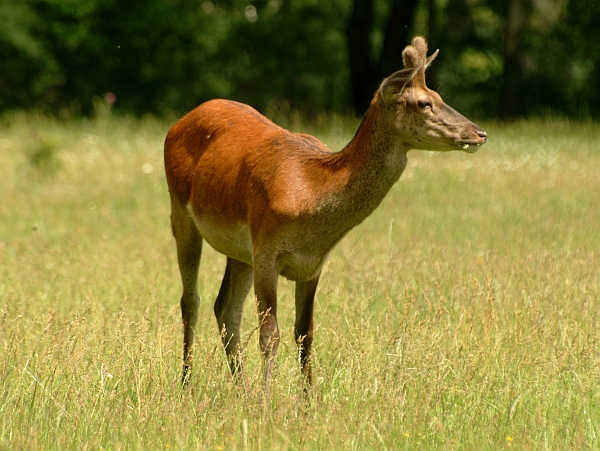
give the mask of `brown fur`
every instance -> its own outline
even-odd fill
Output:
[[[312,341],[314,297],[322,267],[330,251],[348,231],[361,222],[377,207],[404,169],[409,149],[454,150],[484,143],[487,137],[480,128],[444,104],[438,94],[425,86],[425,68],[435,56],[426,61],[427,46],[423,38],[417,37],[403,52],[405,68],[384,80],[354,138],[340,153],[332,153],[314,137],[285,131],[247,105],[225,100],[215,100],[204,103],[177,122],[168,133],[165,144],[165,167],[171,199],[173,231],[176,241],[183,288],[181,303],[184,327],[184,381],[187,375],[198,309],[197,276],[203,239],[228,257],[226,271],[215,306],[215,313],[234,376],[241,372],[239,327],[244,300],[254,282],[260,321],[260,341],[265,363],[265,381],[268,388],[273,360],[279,344],[279,331],[277,323],[277,277],[282,275],[296,282],[296,339],[301,349],[302,368],[309,383],[311,379],[310,353]]]

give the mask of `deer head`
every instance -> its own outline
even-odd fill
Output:
[[[477,151],[479,147],[487,141],[487,134],[478,126],[444,103],[440,95],[426,86],[425,77],[425,71],[438,54],[439,50],[427,58],[427,43],[423,37],[415,37],[410,45],[405,48],[402,55],[405,68],[396,72],[384,80],[379,90],[380,97],[386,107],[392,109],[393,127],[406,144],[415,149],[440,151],[449,150],[463,150],[470,153]]]

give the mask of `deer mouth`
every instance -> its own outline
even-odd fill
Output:
[[[457,142],[457,145],[464,151],[468,153],[474,153],[478,150],[480,146],[484,144],[485,143],[473,143],[461,142]]]
[[[473,153],[477,151],[480,146],[486,143],[487,139],[487,135],[483,130],[479,130],[474,133],[476,134],[478,139],[474,140],[464,141],[456,141],[456,144],[464,151],[469,153]]]

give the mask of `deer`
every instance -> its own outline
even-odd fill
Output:
[[[290,132],[278,126],[250,106],[230,100],[214,99],[201,104],[176,122],[169,131],[164,144],[164,160],[171,205],[171,223],[183,289],[180,302],[183,326],[183,385],[189,379],[191,356],[200,299],[198,292],[199,265],[204,241],[226,257],[226,268],[214,306],[214,313],[232,375],[237,381],[243,372],[240,326],[245,300],[253,284],[258,316],[258,331],[265,393],[270,391],[274,360],[280,344],[280,332],[277,320],[278,306],[278,276],[295,282],[295,314],[294,331],[303,378],[309,388],[312,380],[313,311],[316,291],[324,264],[333,248],[345,235],[373,212],[400,177],[407,164],[407,152],[412,149],[439,151],[461,150],[472,153],[487,141],[487,134],[478,126],[444,103],[439,94],[425,86],[425,71],[438,54],[439,50],[428,57],[427,41],[418,35],[402,52],[404,68],[383,79],[354,137],[341,151],[333,152],[312,135]]]

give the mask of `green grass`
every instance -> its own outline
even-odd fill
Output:
[[[180,388],[182,334],[179,309],[180,285],[173,240],[170,234],[168,197],[162,162],[162,143],[169,125],[162,120],[103,117],[93,121],[61,122],[33,115],[15,115],[0,123],[0,450],[70,450],[417,449],[479,450],[494,449],[600,449],[600,230],[600,125],[556,120],[487,125],[489,143],[476,154],[409,152],[409,167],[378,210],[339,244],[325,267],[316,303],[314,386],[309,404],[304,402],[293,334],[293,284],[280,280],[280,325],[283,331],[271,401],[263,404],[255,312],[248,301],[243,324],[249,384],[246,392],[232,383],[211,309],[224,267],[224,258],[206,246],[200,273],[201,308],[193,373],[188,391]],[[312,130],[334,150],[351,138],[356,123],[334,118],[317,124]]]

